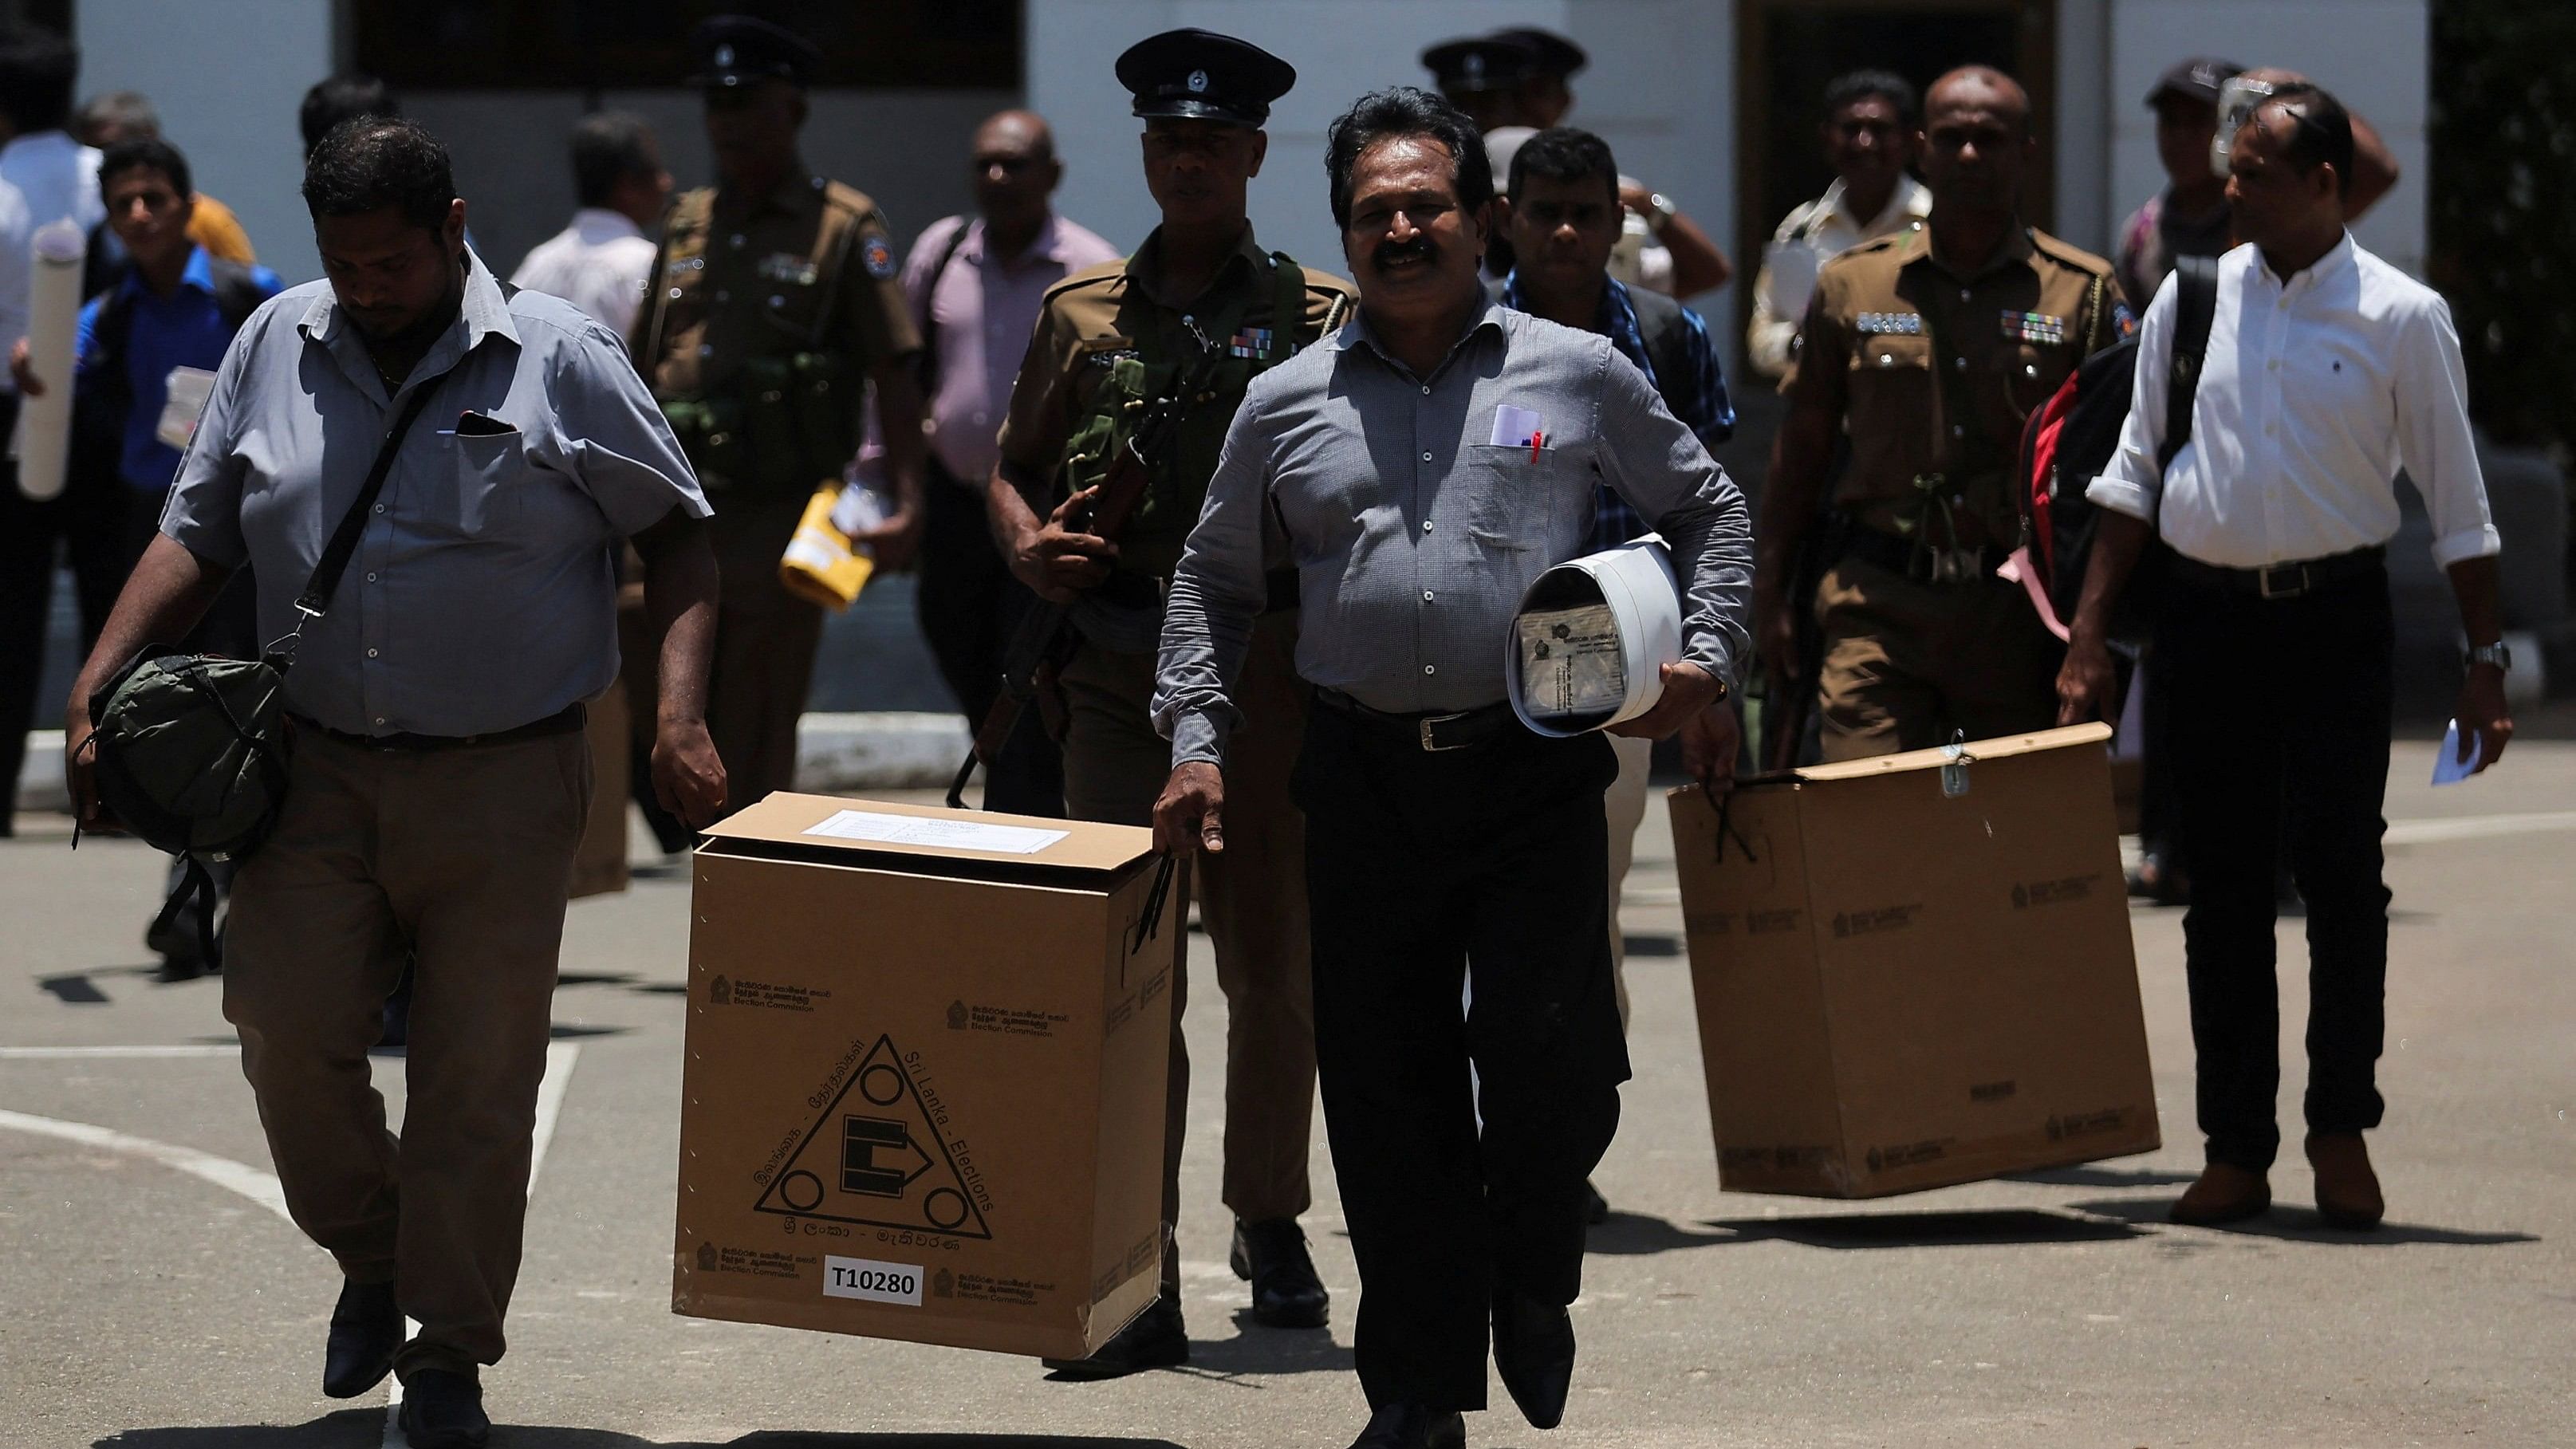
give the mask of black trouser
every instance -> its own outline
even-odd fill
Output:
[[[1328,1134],[1362,1289],[1356,1328],[1358,1374],[1372,1408],[1409,1400],[1443,1411],[1484,1407],[1490,1302],[1506,1289],[1558,1306],[1577,1296],[1584,1244],[1585,1179],[1613,1138],[1628,1062],[1614,998],[1607,935],[1605,790],[1616,773],[1615,756],[1602,739],[1547,740],[1509,722],[1492,742],[1461,750],[1426,753],[1413,733],[1357,720],[1319,705],[1310,714],[1296,792],[1306,814],[1316,1045]]]
[[[53,582],[57,562],[67,562],[74,577],[84,657],[96,639],[131,568],[125,540],[125,518],[139,495],[114,479],[77,470],[66,491],[45,502],[30,501],[19,490],[15,462],[0,462],[0,834],[8,834],[29,729],[60,724],[64,699],[38,699]],[[0,405],[0,438],[15,417],[17,398],[9,393]]]
[[[2385,571],[2376,569],[2295,598],[2268,600],[2176,582],[2157,628],[2156,688],[2169,692],[2177,842],[2192,891],[2184,924],[2197,1072],[2197,1106],[2209,1160],[2255,1170],[2267,1169],[2278,1151],[2279,1015],[2275,969],[2275,866],[2284,843],[2305,908],[2310,961],[2306,1122],[2311,1133],[2354,1133],[2379,1125],[2383,1106],[2373,1078],[2382,1043],[2388,895],[2382,876],[2383,797],[2390,752],[2393,630]]]
[[[922,631],[971,731],[980,728],[998,693],[1006,649],[1024,614],[1037,602],[1034,593],[1012,576],[991,537],[984,508],[982,480],[961,483],[933,457],[925,458],[925,522],[919,565],[917,613]],[[984,802],[989,810],[1061,818],[1065,813],[1061,749],[1048,735],[1034,709],[1023,714],[999,760],[986,771]]]

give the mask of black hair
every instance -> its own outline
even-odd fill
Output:
[[[619,185],[630,178],[653,176],[659,169],[650,127],[641,116],[625,111],[602,111],[583,116],[572,129],[570,144],[578,203],[584,207],[608,207]]]
[[[62,36],[36,26],[16,28],[0,38],[0,113],[5,113],[14,131],[22,135],[64,128],[70,115],[79,67],[79,49]]]
[[[1338,226],[1349,225],[1352,176],[1359,158],[1371,145],[1389,138],[1419,136],[1441,141],[1454,155],[1453,181],[1457,202],[1470,213],[1483,207],[1494,198],[1490,160],[1479,132],[1463,113],[1441,96],[1417,87],[1395,86],[1364,95],[1330,125],[1326,138],[1326,165],[1331,188],[1331,206]]]
[[[302,193],[313,218],[353,216],[393,207],[406,222],[437,231],[444,223],[457,196],[449,153],[443,145],[417,124],[397,118],[359,117],[340,123],[309,155]]]
[[[2334,95],[2313,83],[2299,82],[2278,87],[2256,112],[2269,108],[2279,108],[2293,120],[2293,129],[2283,151],[2285,159],[2303,176],[2312,174],[2320,163],[2334,167],[2338,196],[2348,196],[2354,167],[2356,145],[2350,113]]]
[[[1883,99],[1895,109],[1900,127],[1910,130],[1918,124],[1919,106],[1917,94],[1912,84],[1892,72],[1875,69],[1861,69],[1844,74],[1829,82],[1824,93],[1824,115],[1828,121],[1843,108],[1866,98]]]
[[[397,117],[401,114],[399,102],[384,82],[370,75],[349,72],[317,83],[306,92],[299,109],[299,125],[308,155],[341,123],[361,117]]]
[[[1508,193],[1517,207],[1521,199],[1526,178],[1534,176],[1565,183],[1599,179],[1615,203],[1619,192],[1619,173],[1611,148],[1599,136],[1576,127],[1556,127],[1533,134],[1517,148],[1510,163]]]
[[[75,129],[86,143],[102,127],[113,126],[126,138],[156,135],[160,134],[160,121],[148,98],[136,91],[124,90],[94,95],[78,107]]]
[[[104,150],[97,174],[102,190],[115,177],[129,170],[151,169],[160,171],[181,198],[194,196],[189,163],[179,149],[154,135],[122,140]]]

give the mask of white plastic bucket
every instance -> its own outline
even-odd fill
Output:
[[[1681,659],[1682,608],[1680,591],[1667,548],[1659,536],[1649,534],[1613,549],[1560,564],[1540,576],[1525,593],[1504,643],[1507,688],[1516,714],[1533,732],[1552,737],[1572,737],[1637,717],[1654,708],[1661,694],[1661,666]],[[1593,652],[1596,680],[1615,657],[1622,689],[1616,702],[1565,712],[1535,707],[1524,666],[1524,620],[1572,609],[1606,608],[1612,640],[1573,641]],[[1542,691],[1564,682],[1558,676],[1538,680]]]

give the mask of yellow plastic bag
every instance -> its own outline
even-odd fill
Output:
[[[871,554],[853,547],[847,534],[835,523],[833,515],[845,484],[835,481],[820,486],[811,497],[778,567],[781,586],[793,595],[839,612],[847,610],[875,571]]]

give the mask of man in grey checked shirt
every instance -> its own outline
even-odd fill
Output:
[[[470,250],[445,148],[408,121],[344,122],[309,157],[304,190],[328,280],[287,291],[253,314],[226,356],[161,520],[76,686],[66,720],[71,769],[86,814],[90,693],[150,640],[183,637],[237,566],[253,564],[262,638],[287,635],[298,595],[400,410],[427,391],[329,609],[302,631],[284,689],[294,727],[288,791],[275,829],[236,877],[224,995],[291,1214],[343,1272],[322,1374],[326,1394],[353,1398],[397,1370],[404,1386],[401,1422],[414,1449],[474,1449],[489,1433],[476,1374],[504,1353],[503,1319],[519,1262],[534,1117],[571,869],[593,790],[583,710],[617,675],[615,550],[629,537],[639,551],[661,667],[653,777],[665,807],[695,827],[724,807],[725,779],[703,721],[717,582],[699,486],[617,337],[560,299],[503,288]],[[405,955],[416,963],[403,1132],[391,1136],[366,1057]]]
[[[1478,282],[1493,190],[1485,152],[1467,119],[1428,92],[1400,88],[1362,98],[1327,140],[1335,216],[1364,299],[1355,322],[1254,382],[1237,417],[1168,600],[1153,718],[1174,743],[1175,769],[1154,814],[1157,844],[1221,851],[1225,739],[1240,717],[1229,700],[1265,590],[1264,557],[1284,553],[1299,571],[1303,616],[1297,670],[1316,690],[1296,786],[1307,820],[1317,1048],[1327,1125],[1361,1280],[1356,1365],[1374,1415],[1352,1449],[1462,1444],[1460,1412],[1484,1407],[1487,1343],[1516,1404],[1541,1429],[1561,1419],[1575,1353],[1568,1306],[1579,1290],[1587,1175],[1611,1139],[1628,1064],[1610,984],[1603,795],[1616,763],[1601,737],[1544,738],[1519,726],[1504,695],[1503,645],[1526,586],[1586,547],[1599,479],[1658,524],[1686,580],[1684,660],[1663,666],[1661,702],[1619,732],[1658,738],[1682,730],[1693,769],[1713,778],[1732,769],[1736,726],[1728,691],[1744,643],[1750,555],[1746,510],[1737,489],[1608,339],[1496,307]],[[1504,441],[1503,406],[1537,413],[1539,438]],[[1462,978],[1472,971],[1473,1005],[1461,1018]]]

